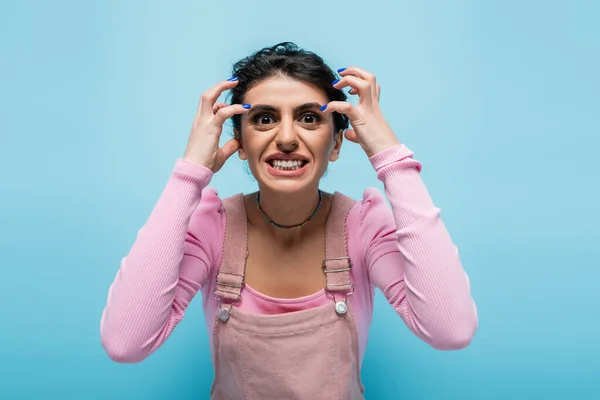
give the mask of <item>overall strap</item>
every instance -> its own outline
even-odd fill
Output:
[[[347,310],[346,300],[348,295],[354,293],[354,286],[351,281],[350,272],[352,265],[349,257],[347,248],[348,238],[346,226],[347,217],[355,202],[354,200],[338,192],[334,192],[333,203],[332,203],[326,226],[325,251],[325,258],[322,264],[323,271],[326,275],[326,282],[325,291],[327,295],[331,296],[336,304],[336,311],[340,316],[345,314]]]
[[[228,304],[227,310],[228,312],[232,304],[241,301],[241,291],[245,281],[244,277],[246,261],[248,253],[247,238],[247,217],[243,195],[239,194],[223,200],[223,207],[226,214],[226,222],[225,237],[222,252],[222,258],[216,280],[216,288],[213,293],[221,302]],[[221,318],[221,314],[219,310],[219,318]]]

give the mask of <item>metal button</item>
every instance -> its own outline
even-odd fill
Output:
[[[347,311],[347,305],[345,302],[341,301],[335,303],[335,310],[337,314],[341,316],[345,314]]]
[[[220,308],[218,312],[218,317],[222,322],[226,322],[228,320],[230,315],[230,311],[226,308]]]

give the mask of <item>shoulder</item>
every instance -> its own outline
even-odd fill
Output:
[[[386,196],[378,189],[373,186],[364,190],[363,195],[361,200],[357,200],[352,210],[348,216],[347,225],[349,234],[355,236],[355,242],[359,246],[363,256],[368,258],[379,252],[383,244],[394,246],[396,245],[396,226],[392,210],[388,204]]]
[[[226,209],[230,207],[244,206],[238,200],[242,197],[238,194],[225,198],[221,198],[215,188],[208,187],[202,190],[201,199],[191,217],[188,231],[194,236],[197,232],[207,239],[209,238],[214,242],[218,241],[222,242],[227,222]]]
[[[197,206],[192,215],[192,218],[190,222],[190,226],[194,225],[193,222],[208,221],[215,221],[221,218],[222,210],[222,201],[218,194],[217,190],[210,187],[208,187],[202,190],[201,198]],[[201,224],[205,225],[204,222]]]
[[[362,229],[367,225],[380,225],[389,222],[394,222],[391,218],[393,215],[385,196],[380,190],[374,187],[369,187],[363,191],[362,199],[358,200],[353,200],[354,204],[348,218],[348,223],[352,225],[352,230]],[[342,196],[347,197],[346,195],[342,194]]]
[[[188,241],[192,241],[198,246],[202,247],[205,252],[210,255],[211,259],[215,262],[220,258],[221,251],[225,226],[225,214],[223,210],[223,202],[216,189],[208,187],[202,190],[201,198],[191,216],[188,227]]]

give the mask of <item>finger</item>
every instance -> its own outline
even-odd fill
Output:
[[[347,76],[352,75],[358,77],[371,83],[376,83],[376,76],[371,73],[363,69],[358,67],[353,66],[347,68],[338,70],[338,74],[341,76]]]
[[[379,97],[378,87],[375,75],[363,69],[358,67],[353,66],[347,68],[338,70],[338,74],[343,77],[348,76],[355,76],[364,80],[368,82],[371,86],[373,96],[378,99]]]
[[[358,140],[358,138],[354,130],[352,129],[348,129],[347,131],[346,129],[344,136],[345,134],[346,139],[352,142],[356,143],[360,142]]]
[[[247,104],[242,105],[240,104],[236,104],[234,105],[230,105],[226,107],[221,108],[215,113],[213,121],[216,124],[220,126],[224,124],[226,120],[232,117],[237,114],[242,114],[248,112],[251,106]]]
[[[351,103],[342,101],[333,101],[326,104],[324,110],[322,107],[321,111],[325,113],[329,113],[336,112],[347,115],[351,122],[352,121],[358,119],[359,115],[356,109]]]
[[[209,116],[212,115],[212,109],[215,103],[221,94],[226,90],[228,90],[236,86],[239,81],[235,78],[231,78],[230,80],[222,81],[217,84],[202,94],[199,105],[198,109],[198,113],[205,116]]]
[[[225,160],[232,156],[235,152],[239,150],[240,146],[240,142],[236,139],[234,138],[232,139],[231,139],[221,146],[220,151],[223,157],[223,160]]]
[[[226,107],[227,107],[231,104],[224,103],[222,102],[219,102],[215,103],[212,109],[214,115],[220,109]]]
[[[377,85],[377,99],[379,102],[380,98],[381,89],[380,85]]]
[[[332,86],[338,89],[342,89],[349,86],[353,88],[363,101],[372,102],[373,98],[371,97],[376,94],[371,88],[370,83],[360,78],[353,76],[346,76],[341,79]]]

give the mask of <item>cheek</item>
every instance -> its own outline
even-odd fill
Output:
[[[327,131],[325,132],[306,132],[308,133],[302,137],[303,141],[309,148],[312,153],[316,156],[323,156],[328,157],[335,144],[331,133]]]
[[[270,141],[269,136],[267,133],[250,129],[246,129],[242,135],[242,141],[243,147],[245,151],[250,162],[256,159],[258,159],[268,146]]]

